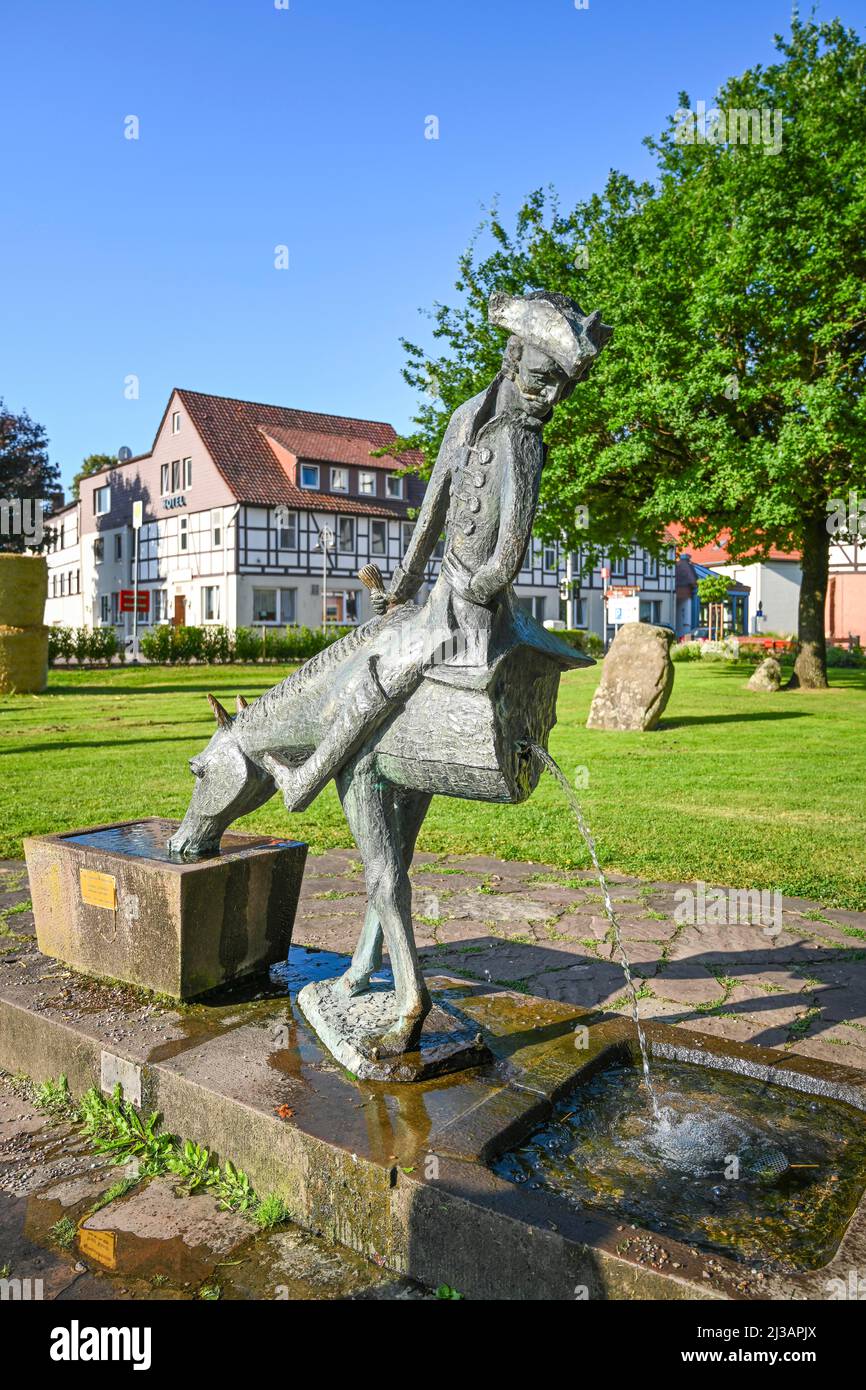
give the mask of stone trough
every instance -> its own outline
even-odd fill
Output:
[[[563,1005],[466,981],[435,977],[428,982],[441,1007],[458,1006],[483,1035],[491,1060],[475,1069],[410,1085],[356,1080],[326,1053],[294,1002],[301,986],[340,974],[347,960],[332,953],[293,948],[288,966],[275,966],[266,989],[257,979],[178,1010],[55,966],[26,943],[0,959],[0,1066],[43,1080],[66,1072],[73,1093],[120,1080],[127,1094],[146,1111],[160,1110],[166,1129],[197,1141],[246,1170],[259,1193],[279,1192],[296,1223],[430,1286],[446,1283],[472,1298],[527,1299],[830,1298],[866,1260],[866,1207],[861,1199],[825,1266],[797,1272],[758,1258],[744,1262],[603,1210],[579,1208],[557,1192],[528,1190],[493,1170],[550,1120],[559,1102],[608,1066],[634,1061],[633,1027],[620,1017],[585,1014]],[[862,1111],[866,1108],[866,1088],[859,1073],[781,1052],[726,1043],[663,1025],[647,1026],[653,1057],[754,1078]]]

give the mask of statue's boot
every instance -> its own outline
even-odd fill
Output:
[[[368,661],[347,685],[332,723],[312,755],[297,767],[291,767],[274,754],[266,754],[260,759],[282,793],[288,811],[303,811],[348,761],[372,732],[401,703],[400,699],[388,695],[378,680],[372,663]]]

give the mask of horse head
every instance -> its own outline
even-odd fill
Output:
[[[221,837],[228,826],[239,817],[252,811],[267,801],[276,790],[274,781],[264,769],[245,754],[233,730],[233,719],[210,693],[207,698],[217,721],[217,728],[206,748],[190,760],[189,766],[197,781],[184,819],[168,843],[170,852],[192,859],[217,851]],[[237,706],[239,715],[246,706],[246,701],[238,695]]]

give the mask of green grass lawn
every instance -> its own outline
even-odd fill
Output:
[[[581,794],[605,866],[646,877],[773,889],[843,907],[866,909],[866,699],[866,674],[854,671],[833,671],[831,691],[759,695],[745,690],[748,667],[678,663],[673,694],[660,730],[647,735],[587,731],[584,722],[601,667],[570,673],[563,681],[551,751],[571,778],[578,766],[588,769],[588,786]],[[0,856],[20,856],[22,836],[150,815],[182,816],[193,784],[186,760],[205,745],[215,725],[204,696],[210,689],[231,709],[238,690],[251,699],[286,674],[280,667],[231,666],[206,668],[118,668],[107,671],[54,671],[45,695],[0,697]],[[548,776],[530,800],[517,808],[436,797],[422,832],[420,848],[585,868],[587,861],[562,795]],[[352,843],[331,785],[307,813],[289,817],[277,797],[240,826],[308,839],[314,851]]]

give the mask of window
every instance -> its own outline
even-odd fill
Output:
[[[576,627],[582,628],[587,626],[586,598],[575,596],[573,600],[574,606]]]
[[[612,577],[626,577],[626,556],[621,556],[616,558],[611,557],[610,565]]]
[[[104,515],[108,513],[110,509],[110,485],[105,485],[94,490],[93,498],[94,502],[94,515]]]
[[[337,525],[337,548],[341,551],[353,551],[355,547],[355,525],[354,518],[348,517],[339,517]]]
[[[536,595],[533,599],[534,618],[540,623],[544,621],[546,610],[546,595]]]
[[[403,477],[393,474],[386,474],[386,496],[392,499],[403,499]]]
[[[357,622],[358,618],[358,590],[346,591],[345,598],[345,617],[348,622]]]
[[[277,509],[276,517],[277,523],[277,549],[297,549],[297,514],[283,509]]]
[[[176,492],[180,490],[181,470],[181,460],[174,460],[171,464],[171,491]]]
[[[187,488],[191,486],[192,478],[192,459],[188,457],[183,460],[183,487]]]
[[[66,595],[66,586],[65,582],[66,578],[65,574],[60,574],[60,595],[61,597]]]
[[[375,473],[363,471],[359,473],[359,494],[373,496],[377,495],[376,482],[376,477]]]
[[[114,557],[115,561],[121,561],[123,558],[123,536],[121,532],[114,535]]]
[[[179,521],[179,550],[186,551],[188,547],[188,518],[182,517]]]
[[[349,488],[349,474],[348,469],[332,467],[330,475],[331,481],[331,491],[348,492]]]
[[[96,537],[94,541],[94,561],[97,563],[102,562],[104,555],[104,539],[101,537]]]
[[[297,622],[297,590],[293,588],[281,588],[280,593],[280,620],[282,624],[289,625]]]
[[[221,548],[222,542],[222,517],[220,511],[213,511],[211,515],[212,545],[214,549]]]
[[[111,593],[111,619],[112,623],[116,624],[120,622],[120,593],[116,591]]]
[[[166,621],[168,614],[168,599],[167,590],[163,589],[158,589],[153,592],[154,608],[154,622]]]
[[[320,485],[319,478],[319,466],[314,464],[301,464],[300,473],[300,487],[308,489],[314,489],[318,490]]]
[[[165,463],[161,465],[160,476],[160,480],[161,495],[167,495],[169,491],[169,464]]]
[[[180,412],[176,411],[172,413],[171,422],[171,432],[174,436],[180,432],[181,420]]]
[[[253,589],[253,622],[260,623],[277,622],[277,590],[273,589]]]
[[[644,578],[658,578],[658,562],[656,557],[646,553],[644,556]]]
[[[76,569],[74,577],[75,586],[74,589],[75,594],[80,594],[80,571]]]
[[[558,568],[557,548],[555,544],[546,544],[543,549],[543,569],[546,571],[556,571]]]
[[[662,607],[661,600],[640,600],[640,621],[656,625],[661,624],[661,611]]]
[[[387,522],[379,520],[375,520],[371,522],[371,528],[370,551],[371,555],[385,556],[387,552]]]
[[[414,522],[401,522],[401,542],[404,554],[408,547],[414,530]]]
[[[219,621],[219,605],[220,591],[219,586],[205,586],[202,590],[202,617],[204,622]]]
[[[110,599],[109,595],[103,594],[100,600],[100,616],[102,624],[108,624],[110,620]]]

